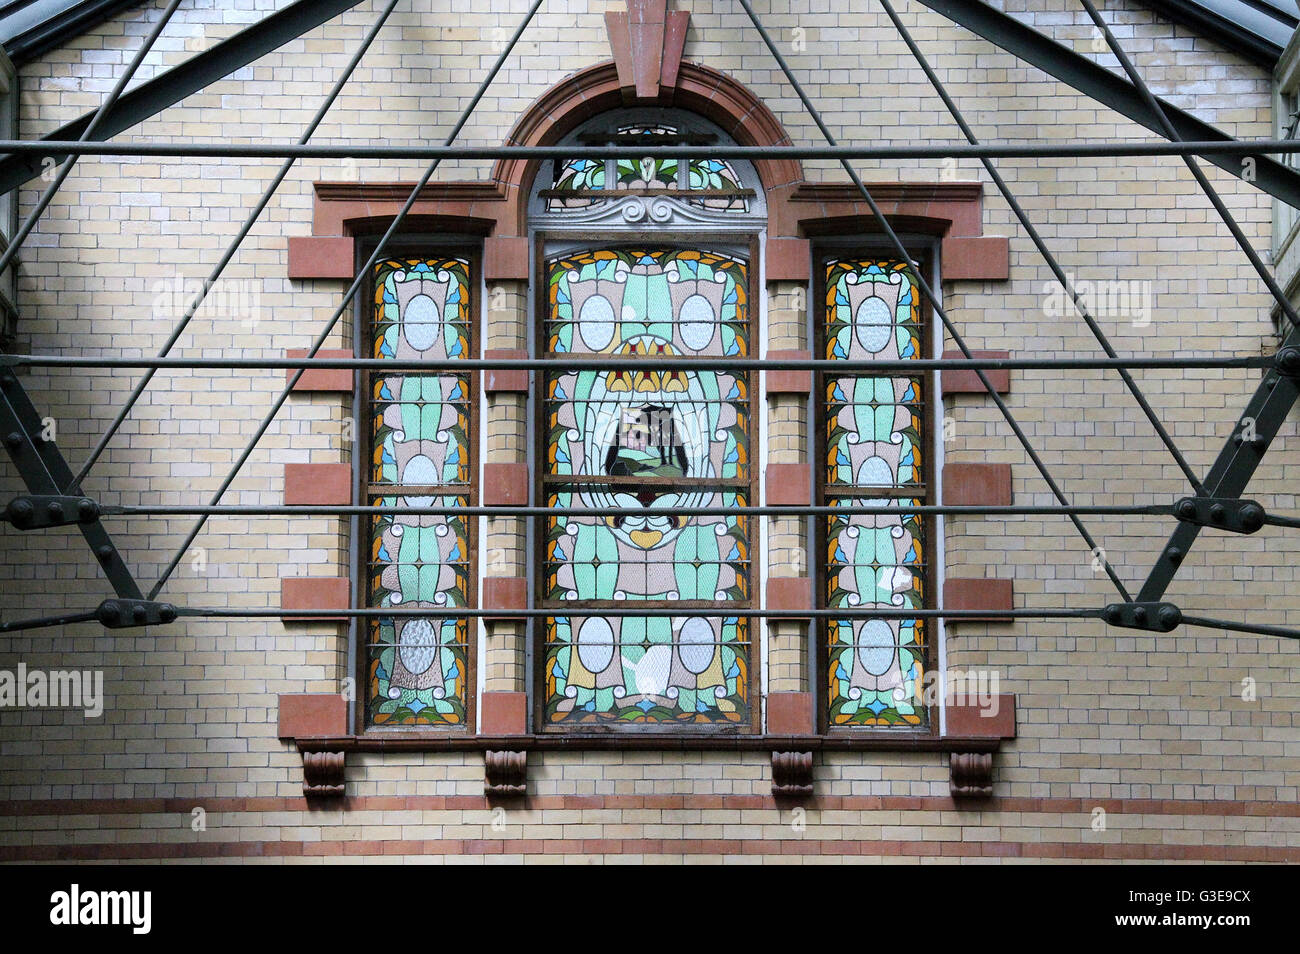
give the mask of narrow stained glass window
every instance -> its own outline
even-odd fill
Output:
[[[427,610],[427,614],[367,619],[368,716],[374,726],[466,724],[468,620],[438,615],[442,609],[471,606],[470,525],[464,517],[381,514],[368,518],[367,587],[368,607]],[[381,507],[465,507],[471,498],[471,374],[465,373],[402,371],[369,373],[366,408],[371,452],[364,480],[365,501]],[[465,258],[393,258],[375,265],[370,338],[373,358],[409,361],[460,359],[471,355],[470,264]]]
[[[549,259],[544,349],[557,366],[542,381],[545,466],[543,490],[548,506],[560,508],[625,508],[659,512],[628,516],[553,516],[547,520],[542,567],[545,605],[556,613],[543,621],[543,720],[547,728],[591,724],[747,724],[751,718],[751,649],[747,616],[753,590],[751,521],[743,514],[753,495],[750,445],[751,385],[747,372],[661,369],[654,359],[742,357],[750,355],[748,263],[740,258],[704,250],[659,248],[607,248]],[[564,369],[566,355],[608,355],[626,358],[626,366],[607,371]],[[566,616],[564,609],[638,608],[673,610],[671,616]],[[681,508],[711,508],[725,513],[697,516],[671,513]]]
[[[824,405],[822,479],[825,501],[832,506],[874,505],[896,507],[929,503],[925,376],[901,374],[877,375],[855,372],[822,374]],[[827,714],[829,726],[920,727],[928,721],[922,690],[928,656],[927,628],[923,619],[867,616],[828,620],[825,627]],[[923,607],[928,599],[928,522],[900,508],[896,514],[830,516],[824,521],[825,605],[830,608],[906,610]],[[833,360],[895,360],[924,357],[920,294],[907,264],[893,260],[851,259],[827,261],[823,272],[825,304],[824,357]]]

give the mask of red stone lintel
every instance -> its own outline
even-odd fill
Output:
[[[943,471],[943,501],[945,505],[962,506],[1008,506],[1012,504],[1012,469],[1010,464],[986,463],[953,463],[945,464]]]
[[[492,691],[482,693],[478,729],[479,734],[499,736],[510,735],[523,735],[527,733],[527,695],[523,692]]]
[[[942,392],[946,396],[952,394],[969,394],[988,395],[988,390],[974,370],[966,369],[941,371]],[[1009,370],[985,369],[985,373],[998,394],[1010,393],[1011,388]],[[1010,357],[1010,352],[994,350],[971,351],[972,356],[979,358],[1005,359]],[[965,355],[957,350],[943,352],[943,359],[964,359]]]
[[[767,465],[765,474],[766,502],[769,506],[805,506],[811,504],[810,467],[805,463],[790,464],[774,463]]]
[[[295,392],[352,392],[354,388],[354,371],[346,368],[336,369],[306,369],[293,387]],[[313,358],[330,359],[351,359],[354,355],[351,349],[319,349]],[[308,349],[290,349],[285,352],[286,359],[307,358]],[[286,369],[286,383],[293,378],[297,369]]]
[[[787,611],[806,611],[813,607],[812,580],[806,577],[769,577],[766,586],[766,608],[770,610]]]
[[[482,606],[484,611],[493,614],[486,619],[513,619],[522,617],[512,616],[510,611],[527,609],[527,580],[523,577],[488,576],[483,578],[482,593]]]
[[[288,238],[288,278],[293,279],[354,279],[356,266],[354,239],[349,236],[302,236]]]
[[[1000,694],[989,700],[971,700],[968,694],[959,701],[947,705],[945,709],[945,737],[1007,739],[1016,738],[1016,698],[1014,694]]]
[[[353,475],[351,465],[344,463],[293,463],[284,465],[284,501],[286,505],[339,506],[351,504]]]
[[[529,469],[527,463],[486,463],[484,467],[482,492],[484,506],[524,506],[528,505]]]
[[[813,705],[811,692],[770,692],[767,696],[767,734],[772,735],[782,735],[805,736],[813,731]]]
[[[810,276],[811,262],[810,241],[802,238],[772,237],[767,240],[765,247],[765,277],[768,282],[781,281],[807,282]]]
[[[808,396],[812,390],[812,372],[808,370],[768,370],[766,374],[766,394],[771,395],[781,394]],[[811,351],[768,351],[767,360],[811,360]]]
[[[350,618],[345,615],[324,617],[303,617],[294,615],[293,610],[348,609],[350,601],[351,583],[347,577],[290,577],[281,579],[281,596],[282,620],[286,622],[345,622]]]
[[[943,588],[944,608],[955,610],[992,610],[988,616],[952,618],[946,620],[947,625],[971,622],[992,622],[1007,621],[1011,617],[998,615],[997,610],[1010,612],[1014,607],[1014,581],[1009,579],[985,578],[960,578],[950,577],[944,581]]]
[[[490,393],[508,392],[519,393],[527,393],[529,389],[529,372],[524,369],[490,369],[484,371],[484,391]],[[489,349],[482,352],[485,360],[515,360],[528,358],[528,351],[521,349]]]
[[[944,281],[962,280],[1005,281],[1010,278],[1009,247],[1009,238],[993,236],[972,236],[950,235],[943,239],[941,245],[941,272]]]
[[[312,694],[281,694],[278,698],[278,737],[282,740],[306,738],[330,738],[346,735],[347,710],[346,701],[341,693],[316,693]]]
[[[530,245],[526,236],[495,236],[484,239],[483,271],[486,282],[509,280],[527,281],[529,277]]]

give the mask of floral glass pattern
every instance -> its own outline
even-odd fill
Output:
[[[685,197],[689,204],[706,209],[748,211],[747,193],[734,166],[723,159],[695,158],[689,159],[645,157],[641,159],[626,158],[603,160],[574,158],[555,161],[553,185],[547,196],[547,210],[583,208],[606,201],[606,197],[594,193],[629,191],[646,192],[676,190],[683,193],[700,192],[705,194]],[[661,123],[623,125],[616,130],[610,141],[625,142],[629,139],[643,137],[654,146],[682,142],[682,134],[678,127]]]
[[[550,727],[598,724],[746,724],[750,717],[750,657],[748,608],[751,598],[751,521],[744,513],[752,494],[749,439],[750,383],[747,373],[656,369],[654,358],[739,358],[749,354],[748,262],[703,249],[609,248],[562,256],[548,261],[548,314],[544,330],[547,354],[558,364],[544,379],[544,488],[548,505],[559,508],[632,508],[658,512],[618,517],[557,515],[548,519],[542,567],[545,605],[557,613],[544,621],[543,720]],[[625,356],[628,365],[611,370],[564,369],[565,355]],[[636,606],[673,611],[672,616],[600,616],[599,609]],[[724,513],[694,516],[671,513],[680,508],[710,508]],[[566,607],[596,613],[564,615]]]
[[[468,622],[464,617],[439,616],[439,610],[469,606],[469,525],[461,516],[379,514],[369,518],[368,607],[429,610],[427,615],[367,619],[368,717],[373,726],[466,724]],[[471,469],[470,413],[471,377],[468,373],[372,372],[368,390],[371,453],[366,486],[366,501],[381,507],[467,507]],[[372,357],[404,361],[459,359],[470,356],[470,262],[460,258],[393,258],[375,265],[371,329]]]
[[[899,506],[898,514],[828,516],[825,525],[825,605],[831,608],[906,610],[925,606],[928,534],[924,520],[900,507],[927,503],[924,376],[903,374],[881,375],[858,372],[824,374],[823,486],[830,506]],[[859,616],[826,621],[828,717],[830,726],[919,727],[927,723],[923,686],[928,655],[924,619]],[[825,358],[833,360],[897,360],[923,357],[920,295],[907,263],[892,260],[848,259],[825,264]]]

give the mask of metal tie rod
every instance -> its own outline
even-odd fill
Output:
[[[1118,158],[1148,156],[1244,156],[1300,154],[1299,139],[1213,140],[1166,142],[1095,141],[1058,142],[998,142],[975,145],[965,142],[894,145],[811,146],[648,146],[626,145],[594,146],[474,146],[331,144],[261,143],[206,143],[172,140],[116,142],[0,140],[0,159],[7,155],[140,156],[192,158],[311,159],[433,160],[670,158],[779,159],[931,159],[954,158]]]
[[[1067,508],[1051,505],[913,505],[901,501],[898,505],[848,505],[758,506],[746,508],[686,507],[660,508],[501,506],[399,506],[363,505],[100,505],[99,517],[153,516],[162,517],[206,514],[212,516],[362,516],[367,515],[520,517],[637,516],[733,516],[738,517],[892,515],[905,514],[956,516],[1063,516],[1069,513],[1105,516],[1172,516],[1175,504],[1071,506]],[[461,496],[459,488],[449,488],[432,496]],[[1275,518],[1279,525],[1289,518]]]
[[[1300,316],[1257,253],[1217,191],[1191,155],[1184,153],[1182,159],[1212,205],[1292,326],[1300,330]],[[1128,56],[1091,0],[1080,1],[1097,28],[1104,36],[1111,50],[1168,140],[1177,142],[1180,137],[1168,115]]]
[[[1061,286],[1074,304],[1080,316],[1108,357],[1115,358],[1117,354],[1109,339],[1090,313],[1070,279],[991,160],[983,157],[982,165]],[[896,12],[890,0],[880,0],[882,7],[966,139],[975,146],[979,141],[959,108]],[[1203,497],[1206,493],[1205,488],[1158,417],[1139,386],[1126,367],[1119,367],[1118,373],[1160,440],[1165,446],[1195,492]]]
[[[314,357],[344,314],[392,238],[416,203],[425,185],[430,182],[442,159],[434,159],[427,167],[360,270],[339,305],[311,345],[307,357]],[[535,0],[467,104],[443,144],[450,145],[460,133],[542,3],[542,0]],[[219,503],[293,391],[304,372],[301,367],[293,375],[266,414],[210,501],[214,506]],[[149,593],[150,600],[156,597],[181,561],[190,545],[202,530],[207,519],[206,515],[199,518]]]
[[[900,610],[891,608],[864,609],[812,608],[801,610],[769,610],[743,607],[615,608],[556,607],[502,610],[457,608],[453,609],[412,608],[262,609],[239,609],[176,607],[168,605],[175,618],[239,619],[292,618],[303,622],[336,620],[340,618],[481,618],[507,615],[517,618],[627,617],[670,618],[692,615],[770,619],[852,619],[856,618],[981,620],[993,616],[1008,620],[1104,619],[1106,611],[1102,609],[945,610],[939,609]],[[1180,625],[1281,637],[1300,640],[1300,630],[1268,624],[1258,624],[1181,615]],[[92,611],[1,623],[0,633],[26,631],[63,625],[98,621],[97,611]]]
[[[1244,356],[1023,358],[964,357],[960,358],[847,360],[806,358],[666,358],[641,359],[659,370],[807,370],[846,374],[888,374],[911,371],[978,370],[1106,370],[1124,368],[1186,370],[1235,369],[1271,369],[1277,362],[1270,356],[1248,355]],[[616,357],[480,358],[412,360],[370,358],[152,357],[90,357],[46,354],[30,355],[0,354],[0,367],[92,368],[109,369],[166,368],[213,370],[248,370],[337,369],[390,371],[462,372],[500,369],[568,372],[575,370],[625,369],[636,362],[626,357]]]
[[[1062,506],[1068,506],[1069,502],[984,370],[976,368],[975,373],[1045,483]],[[756,14],[748,0],[740,0],[741,5],[789,83],[829,145],[836,146],[835,138]],[[911,262],[911,257],[899,236],[849,161],[841,158],[841,165],[870,208],[873,216],[895,252],[904,261]],[[913,267],[912,276],[938,318],[965,358],[973,358],[973,354],[928,281]],[[1090,533],[1077,516],[1070,514],[1069,519],[1094,555],[1102,552]],[[1130,602],[1132,597],[1108,560],[1102,559],[1103,569],[1125,601]]]
[[[127,85],[134,76],[179,6],[182,0],[171,0],[128,66],[121,75],[86,127],[78,141],[84,144],[90,141],[106,116],[118,101]],[[78,157],[73,154],[61,167],[0,256],[0,274],[13,263],[26,239],[63,184],[71,173]],[[75,479],[74,486],[80,481]]]
[[[222,256],[209,273],[199,291],[185,308],[159,353],[159,357],[167,356],[220,278],[295,163],[295,158],[287,158],[264,189],[260,199],[249,212],[241,228],[228,245]],[[400,0],[389,0],[323,101],[297,142],[304,144],[309,142]],[[81,484],[104,452],[148,386],[157,370],[156,366],[148,369],[86,459],[75,478],[74,487]],[[94,130],[87,129],[87,138]]]

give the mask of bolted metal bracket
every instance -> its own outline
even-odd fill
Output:
[[[1294,378],[1300,376],[1300,348],[1293,345],[1288,345],[1279,349],[1274,358],[1274,365],[1279,374]]]
[[[99,504],[89,498],[77,496],[33,494],[16,497],[6,507],[4,515],[16,529],[23,530],[43,529],[78,524],[92,524],[101,516]]]
[[[1258,502],[1248,499],[1217,497],[1184,497],[1175,504],[1174,514],[1179,520],[1205,527],[1211,527],[1243,534],[1253,534],[1265,524],[1266,512]]]
[[[92,551],[117,596],[127,600],[140,600],[144,596],[99,518],[99,505],[78,493],[74,475],[54,441],[45,439],[43,421],[16,375],[0,365],[0,444],[11,459],[28,492],[27,502],[42,501],[44,506],[32,505],[29,525],[21,523],[29,515],[25,505],[11,510],[16,500],[3,513],[16,528],[23,529],[75,524]],[[83,499],[95,509],[89,520],[83,517]],[[49,509],[50,503],[59,503],[63,516]]]
[[[1182,612],[1176,605],[1165,602],[1132,602],[1109,604],[1103,609],[1102,617],[1109,625],[1163,633],[1173,631],[1182,621]]]
[[[95,610],[96,619],[105,627],[111,629],[119,629],[155,625],[168,624],[175,621],[178,615],[177,608],[171,604],[146,600],[126,599],[106,599]]]

